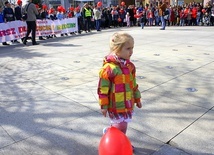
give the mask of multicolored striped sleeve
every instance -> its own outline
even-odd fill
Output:
[[[138,88],[138,85],[136,81],[136,74],[135,76],[136,71],[135,67],[133,64],[134,69],[133,67],[133,73],[132,71],[133,77],[133,84],[134,98],[134,102],[137,103],[141,102],[141,94]]]
[[[141,101],[141,94],[138,88],[138,86],[139,85],[135,84],[134,91],[134,102],[136,103],[140,103]],[[135,81],[136,81],[136,80],[135,79]]]
[[[111,81],[109,79],[112,73],[112,68],[111,70],[110,66],[106,65],[100,70],[99,74],[99,78],[98,89],[97,91],[99,99],[99,103],[101,107],[101,109],[107,109],[109,104],[109,92],[111,84]]]

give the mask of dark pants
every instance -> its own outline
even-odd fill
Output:
[[[91,27],[91,17],[86,17],[84,20],[84,27],[85,31],[90,31]]]
[[[23,42],[27,43],[26,42],[26,41],[30,33],[32,34],[32,38],[31,38],[32,40],[32,44],[35,44],[36,42],[35,38],[36,36],[36,21],[26,21],[27,25],[27,32],[25,38]]]

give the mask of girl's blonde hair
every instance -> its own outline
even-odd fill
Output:
[[[125,43],[130,42],[134,42],[134,39],[130,34],[122,32],[118,32],[114,33],[112,37],[110,39],[110,52],[118,53],[122,48],[123,47]]]

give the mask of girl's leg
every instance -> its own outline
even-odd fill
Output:
[[[111,125],[114,127],[115,127],[121,131],[125,134],[126,134],[128,123],[126,122],[123,122],[119,123],[115,123]]]

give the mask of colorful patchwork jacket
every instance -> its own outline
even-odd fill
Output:
[[[136,72],[134,64],[129,61],[131,60],[125,60],[117,58],[118,57],[114,55],[110,55],[106,57],[105,57],[102,69],[100,70],[99,75],[100,79],[99,80],[98,89],[99,103],[101,107],[101,109],[108,109],[109,112],[118,113],[122,113],[132,111],[134,106],[134,103],[139,103],[140,101],[141,95],[136,82],[135,72]]]

